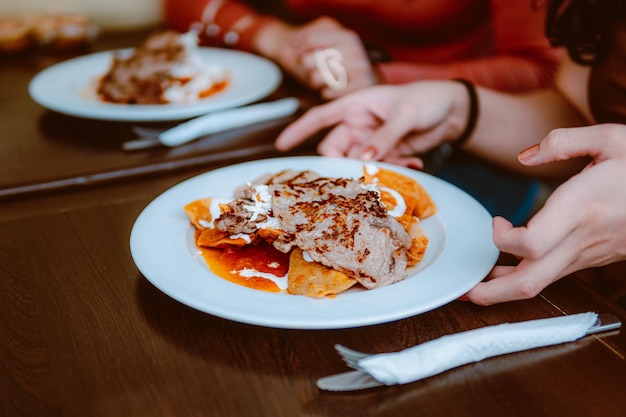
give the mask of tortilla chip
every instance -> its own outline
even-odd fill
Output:
[[[380,167],[373,173],[369,173],[366,165],[363,169],[364,175],[364,182],[369,184],[376,183],[381,191],[381,200],[389,210],[393,209],[397,203],[391,193],[385,192],[385,188],[395,190],[404,198],[406,206],[405,213],[398,220],[406,227],[411,223],[414,216],[423,219],[437,213],[437,207],[428,192],[416,181],[409,177],[394,171]]]
[[[196,200],[184,206],[184,210],[187,215],[194,226],[199,229],[206,229],[206,224],[210,224],[215,219],[212,219],[211,210],[210,210],[212,198],[206,198],[202,199]]]
[[[408,261],[408,266],[411,266],[421,262],[424,256],[429,242],[428,238],[421,227],[417,218],[413,218],[416,220],[410,224],[407,230],[412,239],[412,244],[411,248],[407,251]]]
[[[420,219],[424,219],[437,213],[437,207],[430,195],[419,183],[415,182],[416,189],[415,190],[416,195],[418,195],[418,203],[413,212],[414,215]]]
[[[358,282],[354,279],[349,277],[345,274],[334,270],[317,262],[310,262],[304,259],[302,250],[298,249],[294,249],[290,255],[288,277],[288,292],[291,294],[303,295],[311,297],[322,297],[339,293],[348,289]]]
[[[284,232],[280,230],[276,229],[269,228],[265,228],[263,229],[259,229],[258,231],[259,237],[270,243],[274,242],[278,237],[284,234]]]
[[[235,237],[231,236],[226,232],[214,229],[212,226],[214,220],[211,211],[212,198],[203,198],[192,202],[184,206],[184,210],[191,222],[196,227],[196,233],[195,237],[197,246],[208,248],[220,248],[228,245],[241,246],[255,242],[258,238],[255,234],[244,237]],[[221,213],[230,211],[230,207],[225,204],[218,204]]]
[[[196,244],[201,247],[210,248],[221,248],[229,245],[234,246],[244,246],[256,242],[259,237],[255,234],[247,235],[249,238],[241,237],[235,237],[231,236],[226,232],[215,229],[210,229],[206,229],[198,230],[196,234]]]

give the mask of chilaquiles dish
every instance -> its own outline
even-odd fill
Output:
[[[233,199],[210,197],[191,202],[183,208],[195,229],[195,243],[211,270],[218,276],[244,286],[261,290],[317,297],[333,295],[357,285],[369,289],[385,286],[406,278],[408,268],[422,261],[429,240],[418,224],[421,220],[436,213],[437,208],[427,191],[415,180],[392,170],[364,164],[362,177],[357,179],[324,177],[311,170],[298,171],[288,170],[263,176],[236,189]]]

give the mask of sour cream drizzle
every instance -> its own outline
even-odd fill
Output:
[[[390,193],[396,201],[396,206],[392,210],[388,210],[389,214],[394,217],[401,217],[405,212],[407,207],[404,199],[400,193],[395,190],[390,188],[385,187],[380,190]]]
[[[260,214],[267,215],[270,213],[272,206],[272,198],[269,192],[269,185],[256,185],[251,188],[253,204],[248,204],[244,206],[246,210],[252,213],[252,218],[251,216],[250,221],[256,221]]]
[[[210,221],[205,220],[201,219],[199,220],[199,224],[205,228],[211,229],[214,228],[214,220],[221,216],[222,212],[219,206],[221,204],[227,204],[231,200],[224,198],[212,198],[209,209],[210,213]]]
[[[287,289],[288,286],[287,275],[280,277],[270,273],[260,272],[260,271],[248,268],[243,269],[238,271],[232,271],[233,274],[237,274],[243,277],[249,278],[252,277],[258,277],[270,280],[280,289],[283,290]]]
[[[396,202],[395,206],[392,210],[388,210],[389,214],[394,217],[400,217],[404,215],[407,207],[406,202],[400,193],[393,189],[385,187],[378,187],[376,182],[376,186],[375,190],[379,192],[383,191],[387,192],[393,196]],[[365,171],[370,175],[374,176],[378,173],[379,169],[375,165],[369,164],[365,164]]]
[[[239,234],[230,235],[229,238],[234,240],[237,239],[241,239],[245,240],[247,244],[251,243],[251,239],[249,234],[241,233],[237,233]]]
[[[184,83],[172,85],[164,92],[164,98],[169,102],[176,103],[191,102],[196,101],[200,98],[200,94],[211,89],[215,85],[222,82],[226,79],[226,73],[225,69],[217,66],[206,66],[198,57],[198,42],[196,34],[190,32],[179,36],[179,43],[187,50],[187,59],[183,62],[174,65],[171,70],[171,74],[174,78],[181,79],[188,79],[189,81]]]

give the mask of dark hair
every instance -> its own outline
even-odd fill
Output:
[[[612,35],[617,25],[623,17],[626,4],[626,0],[549,0],[547,8],[545,33],[553,46],[564,46],[573,61],[583,65],[592,64],[602,59],[607,53]]]

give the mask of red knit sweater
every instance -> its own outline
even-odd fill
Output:
[[[283,0],[284,5],[297,17],[310,20],[323,15],[331,16],[359,34],[362,40],[386,51],[392,58],[391,62],[376,64],[385,82],[395,84],[424,79],[441,79],[464,78],[484,86],[507,91],[524,91],[550,85],[556,68],[560,51],[550,47],[543,31],[544,13],[542,9],[533,9],[533,0],[290,0]],[[233,28],[241,26],[244,30],[238,30],[239,39],[232,47],[251,51],[252,38],[261,28],[275,17],[260,14],[241,0],[165,0],[164,17],[167,24],[181,31],[187,31],[192,23],[202,21],[202,15],[208,3],[223,3],[213,14],[205,12],[205,20],[212,20],[220,29],[216,36],[202,38],[205,45],[224,46],[223,35]],[[243,16],[251,16],[241,25]]]

